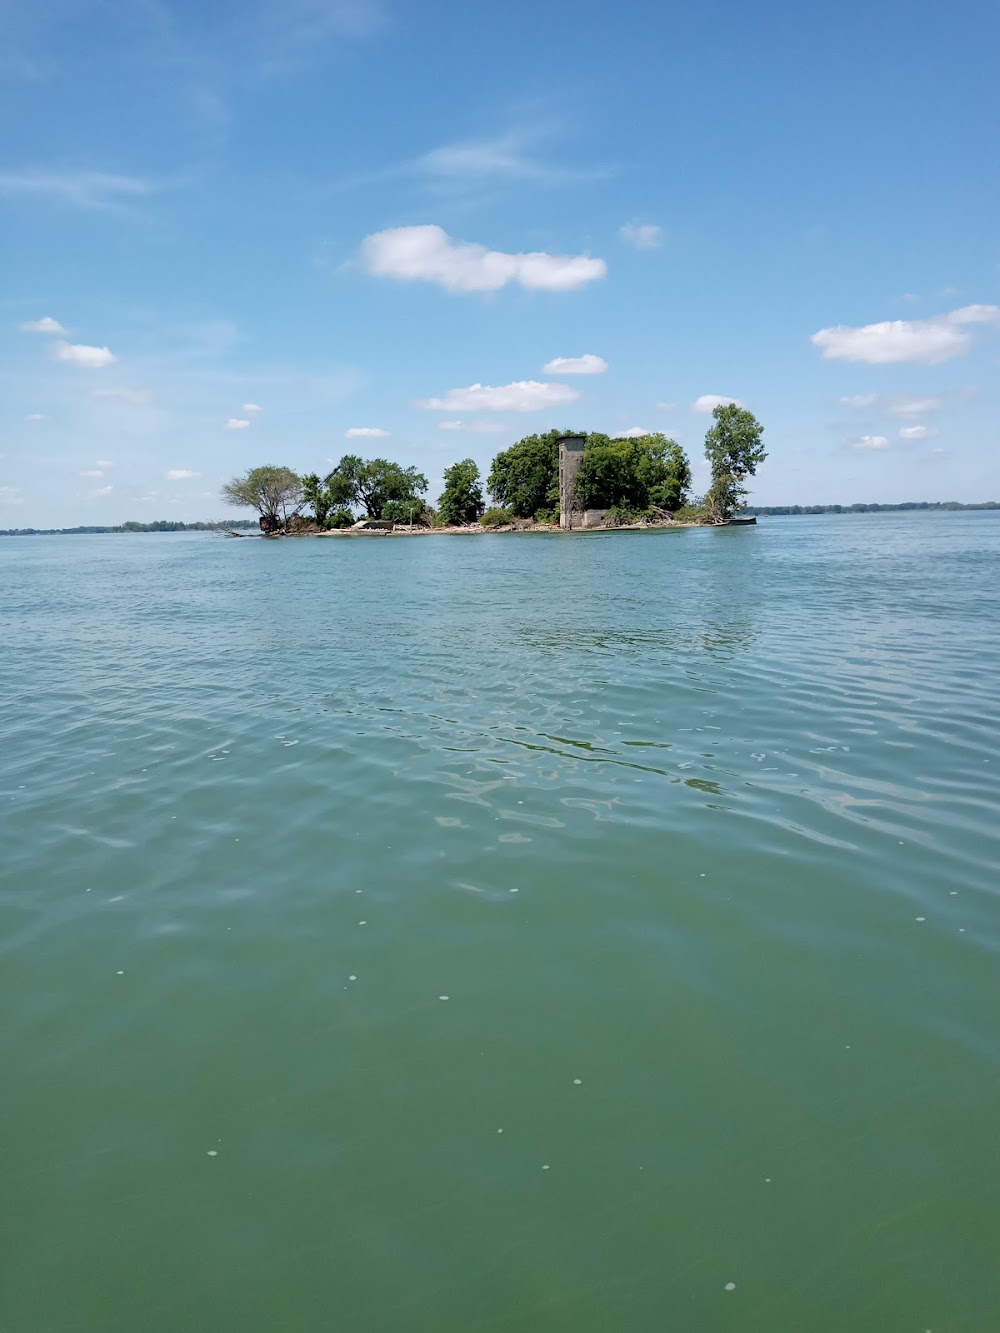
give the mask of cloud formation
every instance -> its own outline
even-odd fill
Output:
[[[720,395],[706,394],[698,397],[691,406],[691,411],[699,413],[710,414],[717,406],[730,405],[735,405],[742,408],[746,405],[739,399]]]
[[[451,431],[460,431],[472,433],[503,433],[506,429],[505,423],[494,421],[481,421],[469,423],[459,420],[445,421],[439,423],[439,429]]]
[[[943,406],[943,400],[939,397],[925,397],[921,398],[906,398],[897,400],[889,409],[894,415],[910,416],[922,416],[940,410]]]
[[[418,400],[417,405],[430,410],[459,411],[506,411],[529,412],[560,405],[576,400],[580,395],[578,391],[566,385],[532,381],[521,381],[502,386],[492,386],[480,384],[449,390],[443,397]]]
[[[838,326],[821,329],[811,336],[811,342],[819,348],[824,359],[835,359],[872,364],[914,363],[932,365],[941,363],[967,352],[972,345],[972,337],[965,326],[1000,323],[1000,306],[978,304],[960,308],[948,313],[921,320],[892,320],[859,327]]]
[[[656,248],[661,244],[662,236],[662,230],[660,226],[652,224],[641,224],[633,222],[621,226],[618,231],[619,238],[625,243],[638,250],[647,250]]]
[[[878,400],[878,394],[874,393],[868,393],[841,397],[839,401],[841,405],[857,408],[865,408],[874,405]]]
[[[224,429],[229,430],[240,430],[247,429],[250,425],[249,419],[230,418],[226,421]]]
[[[623,431],[617,432],[611,437],[615,439],[638,438],[646,436],[652,433],[648,429],[640,427],[634,427]]]
[[[543,366],[543,373],[558,375],[592,375],[604,373],[608,368],[608,364],[602,357],[592,354],[584,354],[578,357],[556,357]]]
[[[260,413],[264,410],[261,405],[251,402],[242,404],[242,410],[245,415],[255,415]]]
[[[889,447],[889,441],[885,436],[879,435],[867,434],[862,436],[855,443],[855,448],[863,450],[883,450]]]
[[[53,356],[57,360],[86,368],[99,369],[116,363],[118,359],[107,347],[100,347],[81,344],[73,344],[60,340],[54,344]]]
[[[438,225],[424,225],[389,229],[366,236],[361,247],[361,262],[366,271],[377,277],[434,282],[453,292],[496,292],[512,282],[530,290],[565,291],[576,289],[605,276],[607,267],[604,261],[586,256],[562,256],[539,252],[516,254],[490,250],[480,244],[454,240]]]
[[[920,424],[915,424],[901,427],[899,431],[899,438],[906,440],[917,440],[926,438],[933,433],[927,426]]]
[[[27,414],[23,419],[27,422],[36,422],[43,421],[48,419],[47,415],[42,413],[35,412]]]
[[[376,427],[352,427],[345,431],[345,438],[385,438],[389,436],[390,432],[382,428]]]
[[[64,172],[27,169],[29,170],[0,172],[0,196],[34,198],[62,203],[86,209],[110,209],[120,206],[124,200],[148,196],[159,187],[144,179],[110,173],[91,171]]]
[[[198,472],[187,469],[170,469],[164,474],[168,480],[175,481],[188,480],[202,475]]]
[[[19,331],[49,334],[66,334],[66,330],[58,321],[48,315],[36,320],[23,322],[18,325]]]
[[[99,469],[88,469],[87,470],[83,470],[78,474],[82,477],[91,478],[100,478],[104,476],[103,470]]]

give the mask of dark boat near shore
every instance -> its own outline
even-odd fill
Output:
[[[757,519],[755,515],[749,516],[739,516],[731,518],[728,525],[731,526],[756,525]]]

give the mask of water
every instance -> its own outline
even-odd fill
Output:
[[[204,535],[7,539],[0,544],[5,649],[0,662],[2,894],[0,1325],[4,1333],[250,1331],[682,1333],[983,1333],[997,1323],[1000,862],[1000,519],[988,513],[763,520],[755,530],[394,540],[226,541]]]

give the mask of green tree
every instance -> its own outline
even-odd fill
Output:
[[[312,506],[313,510],[314,521],[321,526],[325,524],[331,508],[331,502],[326,479],[321,479],[315,472],[302,476],[302,488],[303,502]]]
[[[524,438],[494,458],[487,484],[489,492],[498,505],[511,510],[516,517],[531,518],[540,510],[558,509],[559,499],[557,442],[562,435],[572,433],[553,429],[544,434],[536,434]]]
[[[331,507],[362,506],[368,518],[381,519],[387,517],[385,510],[390,503],[397,502],[407,507],[416,504],[419,512],[423,505],[419,497],[428,489],[427,479],[413,467],[406,467],[382,458],[364,460],[357,456],[346,455],[326,480]],[[396,508],[393,512],[403,512]]]
[[[750,411],[735,404],[723,404],[713,408],[714,425],[706,433],[705,453],[711,467],[712,482],[704,501],[710,521],[724,524],[739,510],[748,491],[744,484],[747,477],[755,475],[757,467],[768,457],[761,442],[763,428]]]
[[[479,469],[473,459],[466,459],[447,467],[443,473],[445,485],[438,503],[438,515],[443,525],[456,526],[476,522],[485,509]]]
[[[304,503],[302,481],[296,473],[285,467],[269,465],[251,469],[246,475],[234,478],[222,487],[222,497],[225,502],[235,507],[256,509],[268,530],[277,530],[285,527],[291,518],[297,514]]]
[[[637,437],[611,438],[597,433],[588,435],[583,459],[577,480],[577,496],[584,508],[614,508],[621,512],[643,513],[652,508],[672,512],[684,505],[691,482],[690,466],[685,452],[678,443],[658,433]]]

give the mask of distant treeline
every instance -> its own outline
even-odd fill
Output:
[[[228,521],[224,524],[209,522],[186,523],[177,521],[160,520],[148,523],[132,521],[116,526],[79,526],[70,528],[50,529],[25,528],[0,530],[0,536],[53,535],[86,535],[93,534],[204,531],[216,531],[225,527],[236,529],[258,529],[257,520],[244,520]]]
[[[750,515],[770,516],[869,513],[912,511],[939,511],[994,510],[1000,509],[1000,502],[963,503],[952,501],[948,502],[907,502],[891,504],[866,503],[799,506],[747,506],[745,512]]]

